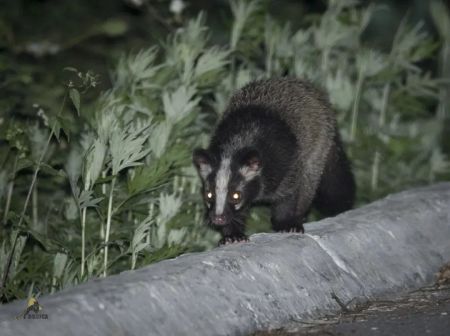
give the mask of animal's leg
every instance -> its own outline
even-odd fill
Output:
[[[304,232],[303,223],[305,222],[311,206],[311,201],[304,195],[300,193],[295,194],[290,197],[286,197],[272,205],[271,216],[272,227],[274,231],[285,232]]]
[[[222,235],[222,239],[219,241],[219,245],[227,244],[232,243],[244,241],[248,241],[248,239],[246,235],[245,234],[245,226],[243,222],[239,221],[240,222],[233,223],[229,225],[222,227],[219,230]]]
[[[352,208],[355,197],[355,183],[350,164],[342,147],[341,140],[337,136],[336,146],[331,149],[328,155],[327,161],[318,189],[314,202],[314,206],[323,214],[327,216],[333,216]]]

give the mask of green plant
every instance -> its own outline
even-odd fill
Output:
[[[78,78],[64,86],[63,107],[58,111],[40,108],[34,118],[2,118],[0,152],[6,154],[0,163],[0,209],[3,222],[0,239],[1,301],[27,296],[30,291],[51,292],[92,278],[135,268],[189,251],[198,251],[214,247],[219,237],[202,224],[202,206],[199,194],[199,182],[190,160],[192,148],[206,144],[212,127],[220,116],[231,93],[253,79],[286,75],[306,78],[324,89],[335,107],[343,139],[352,159],[358,185],[358,203],[362,204],[392,192],[416,185],[449,178],[444,128],[449,118],[446,108],[448,80],[424,71],[420,64],[432,58],[441,46],[441,76],[448,76],[448,39],[444,31],[450,16],[435,3],[433,13],[442,34],[443,44],[430,38],[419,25],[410,26],[406,18],[399,26],[390,51],[375,50],[363,42],[362,36],[372,16],[384,7],[360,7],[353,1],[330,1],[326,12],[314,18],[303,28],[293,30],[289,24],[283,25],[265,13],[264,1],[231,2],[233,21],[224,46],[212,43],[203,13],[189,21],[159,45],[121,57],[112,73],[112,86],[92,104],[84,100],[86,89],[96,85],[97,77],[69,67],[69,73]],[[266,212],[257,210],[250,215],[249,233],[267,229]]]

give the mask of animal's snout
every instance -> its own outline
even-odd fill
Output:
[[[212,222],[216,225],[225,225],[226,221],[226,219],[224,215],[215,215],[214,217],[213,215]]]

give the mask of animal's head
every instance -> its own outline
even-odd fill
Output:
[[[193,162],[197,169],[203,185],[203,196],[207,210],[207,216],[209,223],[216,227],[222,227],[235,224],[242,224],[243,218],[243,213],[257,196],[260,190],[261,161],[259,153],[255,150],[250,148],[246,148],[238,151],[232,156],[219,157],[210,151],[202,149],[196,149],[193,154]]]

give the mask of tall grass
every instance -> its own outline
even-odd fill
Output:
[[[28,295],[29,291],[51,292],[97,277],[135,268],[189,251],[198,251],[214,247],[219,237],[203,225],[198,179],[190,162],[192,148],[205,144],[231,92],[253,79],[285,75],[306,78],[327,92],[335,108],[342,135],[352,159],[358,185],[358,203],[363,204],[391,192],[418,185],[449,178],[445,131],[448,85],[448,61],[448,33],[442,28],[442,41],[433,41],[422,29],[421,25],[410,26],[406,18],[398,27],[391,49],[387,52],[372,49],[362,43],[361,37],[373,13],[384,9],[377,7],[360,8],[352,1],[330,1],[327,11],[306,28],[293,31],[288,23],[283,25],[264,13],[261,1],[231,2],[233,21],[227,45],[215,45],[210,42],[204,15],[200,14],[157,46],[123,56],[112,73],[112,87],[93,104],[84,104],[84,92],[96,85],[97,77],[69,68],[74,78],[67,86],[60,112],[39,110],[40,123],[32,128],[29,121],[9,118],[2,121],[2,152],[7,153],[0,163],[0,209],[3,222],[0,239],[1,298],[3,302]],[[441,73],[436,75],[425,72],[419,65],[434,57],[441,47]],[[446,27],[450,18],[443,7],[432,7],[438,27]],[[250,217],[249,232],[259,231],[265,215],[257,211]]]

